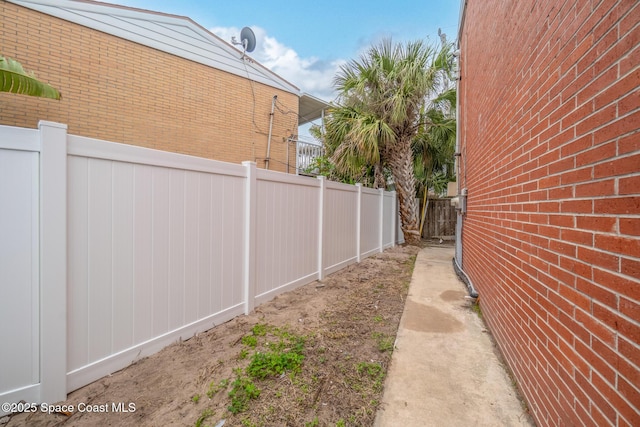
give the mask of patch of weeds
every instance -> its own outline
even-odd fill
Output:
[[[232,388],[229,393],[229,397],[231,398],[231,403],[228,407],[228,410],[234,414],[237,414],[246,410],[247,410],[248,406],[250,400],[259,398],[261,390],[254,384],[252,380],[246,377],[239,377],[231,384]]]
[[[407,271],[411,274],[412,274],[414,269],[417,256],[418,255],[412,255],[405,261],[404,262],[404,266],[410,271]]]
[[[242,426],[247,427],[255,427],[256,425],[250,419],[246,418],[241,421]]]
[[[254,326],[251,331],[254,336],[265,336],[269,329],[270,329],[268,325],[266,324],[261,324],[259,323],[255,325]]]
[[[317,415],[313,420],[313,421],[305,423],[305,427],[318,427],[319,425],[319,421]]]
[[[274,329],[270,331],[280,339],[278,341],[269,345],[270,352],[256,352],[252,357],[250,363],[246,369],[246,372],[250,377],[258,379],[264,379],[268,377],[280,375],[287,371],[294,373],[298,372],[304,358],[305,338],[293,334],[286,330],[278,329]]]
[[[241,340],[242,344],[252,348],[255,348],[257,345],[257,339],[255,335],[244,335]]]
[[[392,353],[394,344],[394,337],[385,335],[385,334],[378,332],[372,332],[372,336],[376,341],[377,347],[380,352],[384,352],[388,351]]]
[[[474,311],[482,320],[483,316],[481,308],[481,307],[478,300],[476,300],[471,306],[472,311]]]
[[[383,370],[381,365],[377,363],[371,362],[372,363],[366,362],[362,362],[356,365],[356,371],[360,374],[366,373],[370,378],[376,378],[383,374]]]
[[[192,402],[197,403],[199,402],[200,398],[200,394],[196,394],[191,398]]]
[[[299,371],[300,367],[304,358],[303,354],[293,351],[286,352],[272,352],[262,353],[258,352],[253,355],[250,363],[246,370],[247,374],[253,378],[262,379],[272,376],[280,375],[286,371],[295,372]]]
[[[266,348],[268,351],[256,351],[249,357],[250,349],[244,348],[240,353],[237,359],[244,359],[250,357],[250,361],[247,367],[234,369],[235,380],[231,381],[231,388],[228,394],[231,402],[227,409],[235,415],[248,410],[250,401],[259,398],[261,391],[253,380],[259,381],[271,377],[281,375],[286,372],[291,372],[292,376],[300,370],[304,355],[305,344],[307,337],[298,336],[285,329],[276,328],[266,324],[259,323],[253,326],[250,333],[242,337],[242,343],[246,346],[252,348]],[[211,383],[208,394],[210,398],[221,389],[227,387],[230,381],[217,385]],[[273,342],[264,342],[271,339]],[[276,397],[282,397],[281,393]]]
[[[383,381],[385,376],[385,372],[383,368],[379,363],[371,362],[361,362],[356,365],[356,370],[359,375],[371,381],[370,385],[377,391],[382,390],[383,386]]]
[[[345,423],[344,419],[339,419],[336,423],[336,427],[346,427],[346,423]]]
[[[229,379],[222,379],[217,385],[212,381],[209,386],[209,389],[206,394],[211,399],[218,392],[223,389],[226,389],[229,383]]]
[[[376,322],[379,323],[384,321],[383,317],[381,315],[377,315],[372,319]]]
[[[201,427],[203,422],[208,418],[214,415],[214,411],[209,408],[207,408],[201,413],[200,417],[196,420],[195,427]]]

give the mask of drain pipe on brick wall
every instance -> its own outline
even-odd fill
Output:
[[[274,115],[275,106],[277,99],[277,95],[274,95],[273,97],[270,116],[270,120],[268,136],[267,149],[265,161],[265,169],[269,170],[270,153],[270,149],[272,136],[272,132]]]
[[[464,216],[466,212],[466,189],[461,189],[460,163],[462,155],[461,154],[460,134],[459,130],[460,126],[460,83],[462,72],[460,65],[461,53],[460,39],[466,10],[466,1],[462,0],[461,5],[461,12],[458,35],[457,49],[454,53],[456,68],[456,130],[455,169],[457,177],[457,214],[456,237],[456,243],[455,254],[452,260],[454,270],[459,278],[466,286],[471,298],[477,299],[479,295],[472,282],[462,268],[462,233],[464,221]],[[466,175],[466,166],[463,171]]]
[[[471,280],[462,269],[458,262],[454,256],[453,260],[453,268],[457,275],[460,279],[466,286],[468,290],[470,297],[475,299],[479,297],[479,294],[473,285]]]

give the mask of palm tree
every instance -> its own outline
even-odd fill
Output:
[[[27,73],[19,62],[9,58],[0,55],[0,92],[7,92],[54,99],[61,99],[60,92],[51,86],[36,79],[32,73]]]
[[[330,111],[325,124],[325,143],[338,170],[347,171],[355,175],[364,168],[373,166],[377,183],[384,177],[384,170],[388,169],[392,176],[398,196],[402,229],[407,243],[416,244],[420,240],[415,193],[416,182],[412,149],[412,143],[422,124],[422,115],[428,96],[438,86],[441,70],[449,64],[449,48],[445,46],[439,51],[419,41],[396,46],[388,39],[372,47],[357,60],[352,60],[341,68],[334,82],[339,93],[337,103]]]
[[[446,189],[447,183],[454,180],[454,157],[456,137],[456,121],[455,117],[456,99],[456,88],[447,88],[432,101],[429,109],[423,115],[422,124],[413,142],[414,169],[418,184],[418,194],[421,194],[422,204],[420,224],[420,233],[422,233],[429,200],[428,195],[431,188],[436,194],[440,194]]]

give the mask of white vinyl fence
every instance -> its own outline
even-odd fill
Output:
[[[310,282],[394,245],[398,225],[395,193],[258,169],[252,161],[239,165],[68,135],[65,125],[42,121],[37,130],[0,126],[0,338],[0,402],[54,402],[66,399],[66,393],[111,373],[180,339],[184,339],[242,314],[279,294]]]

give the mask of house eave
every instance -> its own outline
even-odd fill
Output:
[[[324,112],[330,105],[330,104],[307,93],[301,93],[299,103],[299,125],[301,125],[312,122],[321,118],[324,116]]]

